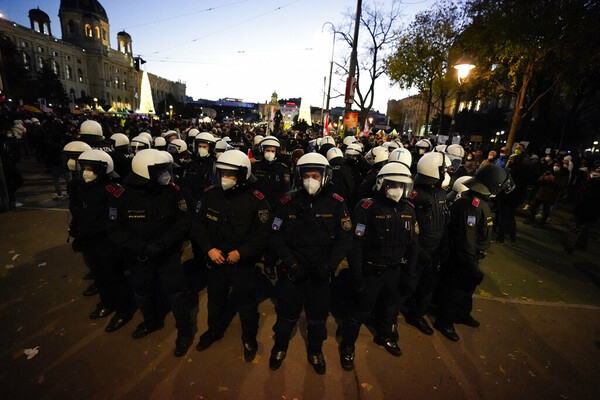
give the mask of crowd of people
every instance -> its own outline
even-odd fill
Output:
[[[133,330],[132,337],[138,340],[163,327],[166,314],[172,311],[177,331],[174,355],[181,358],[192,346],[197,329],[192,314],[203,286],[190,279],[190,272],[203,277],[207,292],[207,328],[199,337],[195,350],[204,351],[223,337],[232,318],[239,313],[242,329],[242,348],[245,361],[252,362],[258,349],[260,281],[266,279],[273,285],[277,316],[269,364],[276,371],[285,359],[291,334],[304,310],[307,322],[307,360],[318,374],[326,373],[322,345],[327,338],[326,322],[330,312],[338,321],[339,357],[342,369],[353,370],[356,343],[362,323],[374,327],[374,342],[396,357],[402,355],[397,334],[398,315],[427,336],[438,332],[451,341],[461,340],[454,324],[476,327],[480,324],[471,314],[473,293],[484,278],[480,266],[492,241],[516,243],[516,210],[528,213],[527,223],[534,223],[541,207],[540,227],[545,225],[554,207],[565,199],[576,203],[577,238],[564,245],[568,252],[586,248],[590,229],[600,214],[600,162],[589,155],[574,158],[570,153],[533,152],[523,143],[487,153],[479,146],[435,145],[429,139],[411,140],[385,135],[339,137],[292,131],[265,132],[250,126],[139,121],[111,118],[72,120],[32,119],[7,121],[0,134],[2,167],[12,206],[19,205],[14,195],[22,181],[18,168],[20,151],[28,151],[51,173],[55,186],[54,200],[62,201],[61,178],[65,180],[72,219],[68,228],[74,250],[81,253],[93,282],[83,295],[98,295],[100,301],[89,316],[92,320],[112,316],[105,329],[109,333],[125,327],[138,309],[144,320]],[[193,259],[186,267],[182,264],[182,249],[185,241],[192,243]],[[434,315],[432,328],[427,316]]]

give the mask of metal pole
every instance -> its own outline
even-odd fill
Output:
[[[446,143],[447,145],[451,145],[452,143],[452,139],[454,131],[456,115],[457,113],[460,101],[461,95],[460,86],[457,92],[457,96],[453,112],[451,124],[449,131],[448,139]]]
[[[357,49],[359,30],[360,24],[360,20],[362,5],[362,0],[357,0],[357,8],[355,22],[354,32],[350,62],[349,71],[349,78],[351,81],[353,77],[354,79],[356,69],[357,61]],[[349,98],[345,106],[345,114],[351,111],[352,104]]]

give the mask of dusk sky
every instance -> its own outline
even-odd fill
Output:
[[[116,33],[125,29],[132,37],[134,55],[140,55],[148,62],[144,65],[148,72],[173,80],[186,81],[188,96],[214,100],[225,97],[237,98],[252,102],[264,102],[269,100],[274,90],[280,98],[301,97],[308,98],[312,106],[321,107],[323,102],[324,77],[328,75],[333,36],[330,25],[322,26],[326,21],[340,26],[346,11],[355,12],[356,0],[269,0],[145,1],[101,0],[109,18],[111,47],[116,49]],[[0,0],[0,11],[6,18],[29,28],[28,10],[39,7],[50,16],[53,36],[61,38],[58,14],[60,0]],[[390,88],[388,78],[384,76],[377,81],[374,109],[385,113],[388,99],[398,99],[408,95],[396,86]],[[414,1],[401,5],[403,25],[409,24],[416,12],[432,6],[434,0]],[[340,77],[334,76],[332,86],[343,93],[344,85]],[[331,107],[343,106],[343,97],[331,100]],[[336,54],[342,53],[344,43],[337,41]],[[389,9],[391,0],[382,1],[384,9]]]

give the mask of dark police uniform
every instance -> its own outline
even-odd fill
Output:
[[[353,346],[358,336],[361,325],[374,310],[376,339],[386,341],[391,339],[396,305],[399,298],[398,288],[401,269],[414,267],[418,253],[418,238],[419,228],[413,206],[405,198],[396,203],[381,193],[377,193],[374,197],[361,200],[356,206],[353,214],[354,226],[354,239],[352,249],[348,258],[349,266],[358,297],[344,324],[342,346]],[[408,265],[400,264],[404,257]]]
[[[273,328],[275,335],[275,349],[286,351],[291,333],[298,320],[303,307],[306,313],[309,353],[321,353],[322,343],[327,338],[326,321],[329,313],[330,301],[329,277],[344,258],[351,247],[351,221],[346,204],[341,196],[334,193],[331,187],[325,186],[316,196],[311,196],[303,189],[289,194],[282,198],[276,211],[272,226],[271,248],[283,259],[278,274],[276,287],[277,307],[277,321]]]
[[[113,309],[124,318],[128,320],[131,316],[131,300],[133,295],[130,286],[125,278],[122,264],[117,253],[117,246],[109,240],[106,229],[108,205],[113,193],[117,190],[118,185],[108,182],[104,183],[99,178],[89,183],[79,181],[71,187],[73,191],[70,198],[70,209],[73,218],[70,225],[69,234],[74,237],[73,248],[82,252],[84,261],[94,275],[99,292],[100,303],[97,307],[97,315],[90,317],[95,318],[105,316],[100,314],[100,309],[105,308],[110,313]]]
[[[472,309],[472,296],[476,288],[482,282],[484,275],[478,265],[479,261],[484,258],[486,249],[490,247],[493,225],[491,212],[487,199],[471,191],[465,191],[450,207],[451,217],[448,236],[451,250],[451,258],[441,271],[440,288],[440,300],[435,325],[438,329],[451,326],[455,322],[459,322],[469,317]]]
[[[112,193],[113,197],[109,210],[109,238],[124,249],[126,253],[130,255],[133,266],[133,282],[135,298],[144,318],[144,323],[150,332],[163,326],[163,317],[157,309],[155,287],[158,279],[163,292],[167,297],[176,322],[178,337],[193,338],[194,329],[190,314],[189,293],[184,281],[184,274],[181,266],[180,251],[182,243],[189,231],[191,224],[186,201],[178,187],[173,184],[164,186],[149,182],[141,183],[135,174],[130,174],[124,181],[124,186]]]
[[[221,250],[226,259],[229,252],[237,250],[241,259],[235,264],[230,264],[225,260],[224,264],[218,266],[208,259],[208,332],[214,339],[222,336],[229,322],[228,304],[232,303],[238,310],[242,326],[242,339],[244,343],[251,342],[255,343],[258,330],[257,289],[255,263],[262,255],[268,239],[270,223],[272,218],[269,205],[264,195],[252,186],[245,186],[224,190],[219,186],[207,188],[201,201],[197,203],[194,211],[193,238],[205,254],[214,248]]]
[[[276,204],[290,189],[290,176],[288,166],[276,160],[268,162],[264,158],[252,164],[252,174],[256,177],[257,181],[255,185],[258,190],[265,195],[269,204]]]
[[[450,215],[446,202],[446,192],[442,188],[423,185],[418,185],[409,196],[410,201],[414,206],[420,230],[419,237],[420,251],[415,270],[409,272],[410,281],[408,285],[411,295],[407,302],[407,318],[414,320],[422,318],[425,314],[430,303],[439,279],[441,257],[442,253],[446,254],[448,250],[445,242]]]
[[[336,157],[329,161],[332,171],[332,180],[334,191],[344,198],[349,198],[352,194],[354,190],[354,182],[351,168],[346,164],[345,160],[341,157]]]

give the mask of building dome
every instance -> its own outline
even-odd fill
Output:
[[[38,8],[34,9],[29,10],[29,14],[28,14],[30,18],[35,18],[41,20],[49,20],[49,18],[48,14]]]
[[[29,10],[28,14],[30,21],[31,25],[31,29],[35,30],[37,32],[46,34],[51,36],[50,19],[48,14],[38,8]]]
[[[108,21],[108,18],[105,10],[101,4],[96,0],[61,0],[60,7],[60,11],[74,11],[79,12],[83,14],[87,17],[94,17]]]
[[[123,37],[128,39],[131,40],[131,36],[126,32],[124,31],[122,31],[117,33],[117,37]]]

